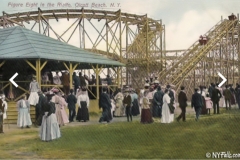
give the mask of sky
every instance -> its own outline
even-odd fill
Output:
[[[46,5],[40,9],[44,10],[45,9],[60,9],[56,5],[60,3],[64,4],[69,3],[72,9],[76,8],[81,9],[80,3],[82,5],[89,3],[88,7],[84,7],[87,9],[97,9],[115,11],[121,9],[122,12],[130,13],[139,15],[143,15],[147,14],[151,18],[157,20],[162,20],[163,24],[165,24],[166,30],[166,50],[176,50],[187,49],[197,40],[199,36],[204,34],[222,19],[228,18],[229,15],[233,13],[237,15],[239,12],[240,0],[51,0],[1,0],[0,11],[4,11],[8,13],[24,12],[27,11],[36,10],[42,4]],[[105,3],[107,7],[91,8],[91,3],[100,4]],[[62,23],[58,29],[64,28],[64,23]],[[115,3],[115,7],[110,7],[110,3]],[[45,6],[49,3],[55,4],[53,6]],[[29,4],[33,4],[32,6]]]

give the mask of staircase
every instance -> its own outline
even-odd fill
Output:
[[[236,26],[238,22],[238,20],[228,20],[224,20],[219,22],[205,34],[208,38],[208,42],[204,45],[200,45],[198,41],[197,41],[186,50],[177,63],[173,65],[170,69],[166,69],[161,72],[160,72],[159,76],[161,81],[165,82],[165,84],[173,84],[177,86],[177,85],[181,84],[182,80],[189,74],[191,70],[194,70],[199,62],[205,57],[206,57],[210,50],[214,48],[219,41],[227,34],[227,31],[233,31]]]
[[[7,118],[8,119],[4,119],[4,124],[17,124],[18,116],[18,111],[16,106],[17,102],[8,102]],[[30,115],[32,122],[35,122],[35,108],[31,106],[30,109]]]

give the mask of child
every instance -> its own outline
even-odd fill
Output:
[[[205,98],[206,104],[206,108],[208,111],[206,112],[209,112],[208,114],[210,115],[210,110],[212,108],[213,104],[210,97],[209,98],[209,94],[207,94]]]

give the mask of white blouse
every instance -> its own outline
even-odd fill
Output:
[[[165,103],[169,104],[171,99],[169,95],[168,94],[164,94],[163,99],[163,103]]]
[[[88,95],[84,94],[80,94],[77,99],[77,103],[81,109],[81,105],[80,102],[82,101],[86,101],[87,105],[87,109],[89,106],[89,99]]]

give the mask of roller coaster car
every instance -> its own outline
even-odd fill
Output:
[[[202,36],[202,34],[199,38],[199,44],[201,45],[205,45],[208,41],[209,40],[207,36]]]
[[[229,20],[234,20],[238,18],[232,13],[232,15],[228,16]]]

